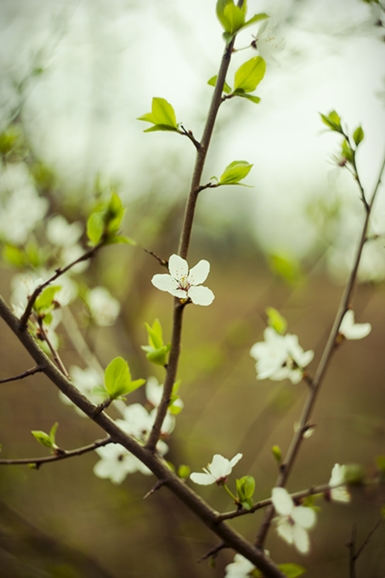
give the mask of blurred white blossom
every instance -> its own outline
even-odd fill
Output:
[[[367,336],[371,331],[371,323],[365,323],[361,324],[355,323],[354,314],[353,310],[348,310],[345,314],[340,325],[339,329],[339,333],[349,340],[354,340],[361,339]]]
[[[285,41],[283,37],[279,36],[276,25],[273,19],[270,18],[263,21],[252,44],[258,51],[260,56],[268,63],[280,66],[279,61],[274,57],[285,49]]]
[[[97,370],[91,367],[84,369],[74,365],[70,367],[69,373],[73,384],[88,400],[97,405],[97,404],[101,403],[102,399],[100,394],[94,392],[94,389],[102,385],[103,379]],[[59,392],[59,397],[64,404],[71,406],[73,406],[76,412],[83,417],[87,415],[81,410],[66,396],[61,392]]]
[[[53,244],[59,247],[69,247],[75,245],[81,236],[83,229],[82,225],[78,221],[71,224],[61,215],[56,215],[48,221],[46,228],[46,235],[48,240]]]
[[[305,352],[299,344],[297,335],[288,334],[283,336],[279,334],[271,327],[267,327],[264,332],[264,337],[265,341],[255,343],[250,350],[250,354],[256,361],[257,379],[264,379],[268,378],[274,380],[290,379],[292,383],[299,383],[303,376],[304,369],[312,360],[315,353],[311,350]]]
[[[350,502],[350,495],[345,485],[341,485],[346,479],[346,466],[337,464],[335,464],[333,468],[331,473],[331,477],[329,481],[329,486],[339,486],[334,488],[331,488],[330,493],[331,499],[335,501],[346,502]]]
[[[151,471],[136,457],[120,444],[110,444],[95,450],[101,459],[96,463],[93,470],[96,476],[100,478],[109,479],[116,484],[122,483],[128,474],[139,472],[145,475],[151,475]]]
[[[87,300],[93,319],[98,326],[109,326],[114,323],[120,311],[120,304],[118,300],[114,298],[106,288],[99,286],[90,290],[87,296]]]
[[[252,575],[251,573],[256,567],[248,560],[240,554],[235,554],[234,561],[226,566],[225,571],[225,578],[247,578]]]
[[[278,515],[275,519],[277,523],[277,529],[278,535],[291,545],[293,544],[299,552],[305,554],[309,552],[310,547],[310,543],[307,531],[315,525],[316,517],[314,510],[310,508],[302,506],[296,506],[286,489],[278,487],[273,489],[272,494],[272,503]]]

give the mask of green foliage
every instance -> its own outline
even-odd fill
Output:
[[[341,125],[341,120],[339,116],[336,111],[333,110],[327,115],[320,113],[321,118],[325,125],[332,131],[337,132],[343,135],[343,131]]]
[[[22,151],[23,145],[23,140],[20,132],[15,125],[10,125],[4,132],[0,133],[0,155],[4,157],[14,156]]]
[[[252,165],[245,161],[234,161],[228,165],[218,181],[218,185],[234,185],[239,184],[243,186],[248,186],[239,182],[247,176],[251,169],[253,165]]]
[[[181,412],[183,408],[183,404],[180,403],[180,398],[178,395],[178,391],[181,384],[181,380],[179,380],[174,383],[171,395],[171,398],[168,410],[172,415],[177,415]]]
[[[354,485],[359,485],[363,482],[365,474],[364,467],[360,464],[347,464],[345,471],[345,480],[347,484]]]
[[[136,119],[151,123],[155,126],[148,129],[145,129],[144,132],[162,131],[178,131],[178,127],[175,112],[171,104],[166,99],[155,97],[152,100],[152,111]]]
[[[285,335],[287,328],[287,321],[283,317],[278,311],[278,310],[272,307],[266,308],[266,312],[268,320],[268,325],[274,329],[277,333],[281,335]]]
[[[54,188],[56,181],[56,177],[54,172],[49,166],[44,163],[40,162],[34,162],[30,168],[30,170],[36,185],[40,190],[45,191],[51,190]]]
[[[104,374],[105,386],[110,399],[113,400],[133,392],[139,387],[145,383],[145,379],[140,379],[132,381],[128,363],[121,357],[117,357],[110,362],[110,363],[107,367]]]
[[[14,267],[23,268],[28,264],[28,260],[25,253],[21,248],[8,244],[3,247],[2,256],[3,260]]]
[[[118,234],[125,212],[120,198],[114,190],[108,203],[97,206],[88,219],[87,224],[87,235],[91,245],[95,246],[99,244],[108,244],[125,243],[135,245],[135,241],[127,237],[124,237]]]
[[[253,504],[252,496],[254,495],[255,487],[255,479],[251,476],[245,476],[240,479],[237,479],[236,482],[237,498],[240,504],[246,509],[250,509]]]
[[[344,139],[341,146],[341,156],[349,162],[352,163],[354,160],[354,152],[351,147],[349,143],[346,139]]]
[[[222,26],[225,31],[223,36],[226,42],[230,42],[234,35],[242,29],[261,20],[268,18],[268,15],[264,13],[257,14],[248,20],[246,20],[247,4],[247,0],[244,0],[242,7],[238,7],[234,2],[234,0],[218,0],[216,6],[216,14]]]
[[[361,126],[360,126],[354,131],[353,135],[353,139],[357,147],[363,140],[364,138],[364,132]]]
[[[54,451],[59,449],[55,441],[56,432],[58,427],[57,421],[52,427],[49,434],[42,431],[35,430],[30,432],[36,440],[42,445],[49,448]]]
[[[305,568],[297,564],[291,563],[287,563],[283,564],[279,564],[278,567],[287,578],[297,578],[302,575],[306,572]]]
[[[297,283],[302,280],[302,272],[298,260],[293,256],[283,252],[281,253],[271,254],[269,257],[268,262],[271,270],[279,277],[291,286]]]
[[[218,76],[216,75],[212,77],[211,77],[208,82],[208,85],[215,87],[216,85]],[[223,90],[226,94],[230,94],[232,91],[230,86],[225,82],[224,85]]]
[[[273,457],[275,457],[274,458],[278,465],[279,464],[282,462],[282,453],[280,448],[278,445],[274,445],[271,449]]]
[[[146,323],[145,324],[148,336],[148,346],[141,346],[142,350],[147,351],[146,356],[149,361],[157,365],[166,366],[167,364],[167,357],[171,347],[171,344],[165,345],[163,341],[163,334],[161,325],[158,319],[155,319],[152,326]]]
[[[183,479],[187,479],[189,477],[191,470],[189,466],[187,465],[180,465],[178,469],[177,475],[181,478]]]
[[[61,286],[50,286],[52,285],[46,287],[36,299],[34,305],[34,310],[40,315],[45,315],[49,313],[54,309],[56,305],[54,302],[54,298],[56,294],[61,288]]]
[[[235,72],[234,81],[234,93],[246,93],[253,92],[264,77],[266,69],[266,64],[263,58],[259,56],[255,56],[240,66],[238,70]]]

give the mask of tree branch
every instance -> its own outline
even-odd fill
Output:
[[[33,465],[37,468],[46,463],[56,462],[65,459],[85,454],[94,450],[112,443],[110,436],[102,440],[96,441],[86,446],[72,450],[64,450],[60,449],[57,454],[45,457],[13,459],[0,459],[0,465]]]
[[[269,578],[284,578],[284,575],[270,559],[246,540],[237,532],[224,522],[216,522],[218,513],[214,510],[169,469],[166,463],[152,451],[142,446],[122,430],[118,426],[110,417],[103,412],[95,415],[96,406],[77,390],[69,380],[62,374],[41,349],[29,333],[20,329],[20,321],[0,297],[0,315],[38,365],[42,366],[45,374],[67,397],[110,436],[112,443],[119,443],[144,463],[153,473],[162,482],[192,511],[196,514],[203,523],[231,548],[245,557]]]
[[[276,487],[284,487],[288,479],[301,446],[303,439],[303,432],[311,415],[313,409],[326,372],[335,348],[340,325],[349,305],[352,295],[362,254],[363,248],[367,239],[367,233],[369,225],[369,220],[382,178],[385,167],[385,158],[384,158],[372,196],[367,208],[360,238],[357,249],[353,267],[344,290],[337,313],[314,378],[309,386],[309,392],[300,418],[298,430],[294,435],[282,465],[281,470],[276,482]],[[260,528],[256,538],[256,546],[262,547],[266,538],[274,513],[274,509],[271,505],[266,512]]]
[[[2,379],[0,380],[0,384],[11,382],[26,378],[27,377],[43,371],[43,367],[40,366],[36,366],[18,375],[8,378]]]

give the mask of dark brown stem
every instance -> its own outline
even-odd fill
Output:
[[[33,338],[28,332],[21,330],[19,320],[0,296],[0,315],[35,361],[37,365],[41,365],[45,374],[68,398],[109,435],[112,443],[119,443],[145,464],[161,482],[165,484],[186,506],[198,516],[200,520],[228,546],[248,559],[268,578],[284,578],[284,575],[270,559],[246,540],[237,532],[224,522],[217,522],[217,513],[169,469],[168,465],[155,453],[142,446],[126,433],[107,415],[103,412],[95,415],[96,406],[77,390],[73,385],[56,367],[39,347]]]
[[[214,547],[204,554],[198,561],[198,563],[200,563],[210,558],[215,558],[218,554],[221,551],[226,548],[227,548],[226,544],[223,542],[218,545]]]
[[[276,487],[284,487],[289,477],[302,443],[303,435],[314,406],[325,375],[335,348],[340,325],[349,305],[352,295],[363,248],[366,242],[370,216],[377,194],[381,181],[385,166],[385,158],[384,158],[374,190],[373,194],[365,214],[365,218],[352,270],[350,274],[342,296],[336,317],[312,383],[309,386],[309,392],[300,418],[298,430],[294,435],[282,465],[281,470],[276,482]],[[271,505],[267,510],[256,538],[256,546],[263,547],[274,513],[274,509]]]
[[[43,341],[45,341],[48,347],[52,354],[54,360],[56,364],[62,373],[68,378],[70,377],[68,372],[64,365],[63,361],[62,361],[60,356],[56,349],[53,346],[53,345],[48,337],[47,333],[43,326],[42,320],[38,319],[39,328],[38,332],[39,338]]]
[[[201,146],[200,142],[196,140],[191,130],[186,130],[184,126],[180,125],[180,130],[178,130],[179,134],[181,134],[189,138],[194,145],[197,150],[199,150]]]
[[[8,378],[2,379],[0,380],[0,384],[4,383],[11,382],[26,378],[27,377],[43,371],[43,367],[39,366],[35,366],[35,367],[28,370],[18,375]]]
[[[46,281],[38,286],[33,292],[29,299],[25,310],[23,314],[20,319],[20,328],[25,330],[35,302],[37,298],[44,289],[54,281],[69,270],[74,266],[79,263],[84,261],[90,259],[103,244],[98,244],[74,261],[65,267],[64,268],[60,267],[56,269],[55,273]]]
[[[355,566],[356,556],[355,551],[356,539],[356,535],[357,529],[356,524],[353,524],[352,528],[351,539],[347,546],[349,549],[349,578],[356,578]]]
[[[360,547],[355,554],[355,561],[358,559],[364,549],[368,544],[376,531],[380,526],[380,525],[384,523],[384,521],[381,517],[376,523],[372,529],[371,529],[366,538]]]
[[[57,454],[45,457],[14,459],[0,459],[0,465],[33,465],[39,468],[42,464],[54,462],[73,457],[82,455],[89,452],[112,443],[110,436],[102,440],[96,441],[86,446],[69,451],[60,449]]]

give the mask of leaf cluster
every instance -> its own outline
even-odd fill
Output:
[[[53,453],[58,452],[60,448],[56,445],[55,436],[56,438],[56,433],[58,426],[57,421],[52,427],[49,434],[42,431],[35,430],[30,432],[34,438],[42,445],[51,449]]]
[[[113,190],[110,200],[106,203],[97,206],[88,219],[87,224],[87,235],[91,246],[121,243],[130,244],[136,244],[133,240],[125,236],[119,235],[119,231],[125,212],[120,198],[117,193]]]
[[[155,319],[151,327],[147,322],[145,325],[148,337],[148,345],[140,347],[145,351],[147,359],[154,364],[162,366],[167,366],[167,357],[171,348],[171,344],[164,344],[163,339],[163,333],[161,325],[158,319]]]
[[[95,388],[95,392],[102,394],[111,400],[120,399],[124,396],[131,393],[145,383],[144,379],[131,380],[132,379],[128,363],[121,357],[115,357],[109,364],[105,370],[104,376],[105,388]]]
[[[260,98],[252,94],[264,77],[266,70],[266,64],[264,59],[260,56],[255,56],[250,59],[241,65],[235,73],[234,78],[234,89],[231,88],[230,85],[225,82],[223,91],[226,95],[222,99],[227,99],[235,97],[241,97],[257,104],[260,102]],[[209,79],[208,84],[215,87],[218,78],[217,75]]]
[[[264,13],[258,13],[246,21],[247,5],[247,0],[244,0],[242,6],[240,7],[235,4],[233,0],[218,0],[216,6],[216,14],[224,30],[223,38],[227,44],[231,41],[234,36],[241,30],[257,22],[268,18],[268,15]]]

